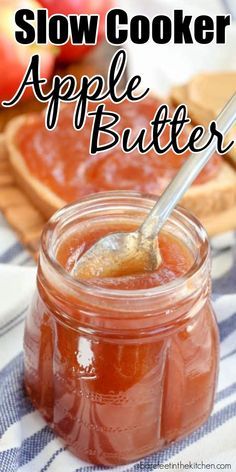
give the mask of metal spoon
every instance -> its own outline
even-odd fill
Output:
[[[102,238],[86,252],[82,256],[76,263],[72,271],[73,278],[86,279],[97,277],[115,277],[149,271],[157,269],[161,263],[161,255],[158,246],[158,240],[157,236],[169,216],[186,191],[210,159],[216,148],[215,140],[213,140],[206,150],[197,154],[191,154],[188,159],[183,165],[175,177],[170,183],[145,220],[139,229],[133,232],[123,232],[110,234]],[[236,93],[221,111],[216,121],[218,130],[224,135],[232,126],[236,120]],[[206,130],[199,144],[202,146],[208,141],[210,134],[208,130]]]

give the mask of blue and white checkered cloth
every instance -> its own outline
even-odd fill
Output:
[[[208,421],[201,427],[187,438],[174,444],[161,452],[133,464],[110,469],[90,465],[79,460],[68,451],[65,444],[55,435],[40,415],[32,406],[23,390],[23,370],[22,343],[25,313],[35,284],[35,268],[31,259],[2,218],[0,224],[0,393],[0,472],[82,472],[104,470],[112,470],[132,472],[158,470],[162,469],[173,470],[191,470],[203,470],[216,469],[236,471],[236,234],[231,233],[225,234],[212,240],[213,254],[213,300],[219,324],[221,339],[221,359],[218,389],[214,410]]]

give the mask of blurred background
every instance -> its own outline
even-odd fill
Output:
[[[206,45],[193,44],[187,45],[174,45],[173,41],[166,45],[158,45],[150,41],[144,45],[136,45],[128,42],[124,45],[128,51],[128,75],[138,73],[142,76],[143,86],[148,86],[160,96],[166,97],[169,93],[172,86],[184,83],[197,73],[211,71],[225,71],[236,70],[236,56],[235,52],[236,36],[236,0],[144,0],[81,0],[64,0],[60,2],[56,0],[0,0],[0,100],[10,99],[16,90],[22,78],[32,53],[40,52],[43,75],[49,79],[55,70],[62,75],[66,73],[72,73],[79,78],[84,73],[106,73],[108,63],[114,51],[113,47],[104,42],[104,20],[106,12],[113,6],[117,6],[126,10],[130,17],[139,14],[144,14],[151,18],[156,15],[162,14],[172,17],[174,9],[183,9],[185,14],[191,14],[194,18],[199,15],[207,14],[213,17],[218,14],[232,14],[232,26],[227,28],[227,41],[225,45],[217,45],[213,43]],[[36,9],[42,7],[48,8],[49,14],[60,13],[66,14],[73,13],[99,13],[101,17],[98,46],[90,47],[83,46],[77,47],[68,44],[59,49],[53,46],[23,46],[16,43],[14,39],[14,12],[21,7]],[[0,130],[3,129],[10,117],[28,109],[41,108],[41,104],[36,103],[32,98],[29,93],[21,104],[13,109],[0,109]]]
[[[236,0],[147,0],[144,2],[141,0],[119,0],[120,7],[126,10],[130,16],[137,14],[144,14],[151,18],[156,15],[166,15],[172,18],[175,9],[182,9],[185,15],[192,15],[193,19],[200,15],[208,15],[214,18],[217,15],[232,14],[232,24],[227,30],[227,40],[225,45],[221,45],[213,43],[206,45],[195,44],[175,45],[172,40],[171,44],[162,45],[158,45],[152,42],[145,45],[136,45],[129,43],[127,45],[129,56],[129,74],[139,72],[142,76],[144,84],[149,84],[152,90],[163,96],[167,96],[172,86],[186,82],[197,73],[209,71],[236,70],[236,55],[235,51],[236,37]]]

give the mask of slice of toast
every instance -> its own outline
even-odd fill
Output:
[[[217,177],[213,178],[207,182],[199,185],[193,185],[186,194],[182,202],[183,205],[197,216],[206,218],[232,208],[236,205],[236,173],[227,163],[223,162]],[[5,135],[6,143],[9,154],[9,158],[17,181],[19,185],[29,197],[36,207],[40,210],[42,214],[48,218],[57,210],[62,207],[67,203],[53,192],[45,185],[31,174],[17,145],[15,138],[18,130],[24,123],[25,117],[21,116],[14,119],[8,124]],[[235,218],[235,226],[236,224],[236,216]]]
[[[193,77],[188,84],[180,86],[173,87],[171,91],[170,102],[175,106],[184,103],[188,106],[189,115],[191,118],[193,123],[208,126],[209,122],[215,119],[225,104],[236,91],[236,72],[212,72],[214,73],[200,74]],[[228,156],[232,164],[236,165],[236,145],[228,152]],[[226,143],[233,139],[236,140],[236,126],[226,137]]]
[[[8,222],[17,233],[21,242],[30,252],[37,261],[40,236],[46,220],[35,207],[30,199],[25,194],[24,189],[20,189],[13,177],[13,173],[9,161],[6,149],[4,136],[0,134],[0,163],[7,163],[9,167],[4,171],[0,171],[0,209],[4,214]],[[212,236],[223,232],[232,230],[236,221],[236,205],[229,209],[208,217],[200,219],[211,237]]]

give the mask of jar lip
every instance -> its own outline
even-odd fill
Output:
[[[40,258],[41,254],[54,273],[58,275],[76,291],[81,291],[85,294],[101,298],[124,299],[123,300],[152,298],[156,297],[169,295],[182,287],[184,283],[202,270],[209,256],[209,245],[207,232],[197,218],[181,206],[177,206],[168,221],[173,221],[174,217],[181,223],[188,223],[192,228],[202,244],[203,250],[200,257],[197,257],[188,271],[183,275],[165,284],[145,289],[132,290],[118,289],[93,285],[85,281],[76,279],[68,272],[64,268],[57,260],[52,250],[47,250],[53,237],[53,233],[57,224],[67,214],[74,214],[75,211],[79,212],[80,209],[90,203],[103,204],[109,204],[109,199],[118,200],[124,200],[129,198],[136,202],[145,200],[154,203],[158,197],[157,195],[145,194],[133,191],[118,190],[120,191],[114,191],[100,192],[81,198],[80,200],[66,206],[59,210],[53,215],[45,226],[41,238]]]

